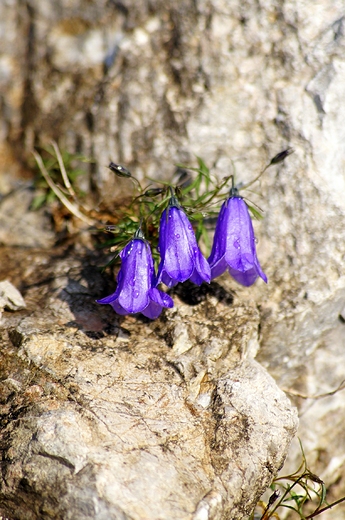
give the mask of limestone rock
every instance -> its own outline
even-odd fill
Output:
[[[35,248],[51,248],[56,238],[53,232],[50,218],[43,208],[37,211],[30,211],[30,207],[34,198],[34,190],[29,186],[21,185],[23,186],[16,186],[0,200],[0,244],[8,246],[13,246]]]
[[[117,183],[105,167],[110,158],[123,163],[135,174],[168,179],[177,162],[192,163],[197,154],[213,167],[212,174],[219,177],[235,172],[238,181],[249,182],[272,156],[291,145],[296,151],[284,164],[268,169],[256,189],[261,195],[246,194],[264,209],[264,220],[255,224],[260,261],[270,281],[267,287],[260,283],[249,289],[241,289],[225,276],[218,282],[229,292],[236,290],[236,308],[230,307],[237,321],[240,308],[258,311],[259,348],[257,360],[273,375],[279,385],[290,392],[301,412],[300,436],[314,472],[324,476],[336,499],[345,494],[343,446],[344,400],[341,393],[317,400],[312,397],[336,390],[343,381],[345,284],[344,122],[345,44],[343,0],[305,1],[241,0],[183,1],[178,3],[170,1],[134,2],[60,3],[31,0],[25,4],[16,0],[0,3],[2,34],[0,79],[5,101],[0,106],[2,120],[1,139],[15,156],[25,161],[34,143],[46,143],[53,136],[65,147],[95,158],[97,163],[89,167],[89,180],[111,207],[116,208]],[[226,348],[223,336],[214,341],[203,316],[200,322],[214,360],[207,356],[201,342],[197,348],[193,343],[194,325],[189,322],[184,326],[168,317],[166,331],[151,329],[168,344],[167,357],[190,378],[187,393],[195,396],[204,371],[220,370]],[[75,318],[65,318],[101,331],[103,326],[93,312],[85,312],[82,302]],[[342,504],[330,512],[332,520],[343,520],[344,508]],[[254,354],[257,346],[254,333],[244,331]],[[220,507],[217,495],[211,495],[206,510]],[[229,371],[234,370],[240,355],[233,351],[236,362],[226,358]],[[291,453],[290,467],[297,468],[298,450]],[[11,282],[21,290],[19,272]],[[199,349],[198,366],[192,354],[194,347]],[[35,279],[35,271],[23,261],[25,268]],[[209,403],[207,391],[198,404]],[[7,319],[16,327],[16,315]],[[40,301],[37,289],[33,301]],[[236,351],[240,342],[233,337]]]
[[[26,307],[25,301],[24,300],[20,293],[8,280],[0,281],[0,309],[5,309],[14,311],[22,309]]]
[[[9,412],[5,426],[0,433],[3,453],[0,510],[2,514],[22,519],[54,518],[191,519],[245,519],[282,464],[297,425],[296,412],[270,376],[253,358],[256,351],[258,314],[253,304],[246,307],[216,284],[199,292],[199,303],[193,306],[183,302],[184,294],[175,294],[176,307],[158,322],[118,317],[110,308],[97,305],[94,300],[102,289],[102,278],[95,268],[83,266],[74,256],[61,261],[61,254],[48,265],[56,274],[54,281],[48,279],[44,300],[38,310],[35,287],[27,290],[28,312],[8,328],[12,349],[8,343],[4,351],[19,368],[13,375],[13,368],[2,382],[2,402]],[[43,280],[47,280],[42,255],[31,259]],[[181,334],[188,349],[181,349]]]

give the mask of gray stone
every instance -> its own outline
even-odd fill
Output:
[[[38,248],[51,248],[56,238],[53,232],[50,218],[45,209],[34,211],[29,211],[34,197],[34,190],[28,186],[17,186],[0,200],[0,244],[8,246],[12,246]]]
[[[96,305],[92,286],[102,279],[91,267],[88,272],[72,257],[49,266],[57,275],[54,281],[49,280],[44,305],[35,310],[35,288],[28,289],[27,298],[32,304],[28,314],[20,319],[10,333],[12,356],[32,374],[23,384],[24,367],[13,385],[8,376],[3,383],[3,400],[15,410],[24,395],[29,403],[19,422],[10,420],[1,433],[2,446],[5,456],[2,466],[3,478],[0,489],[1,513],[21,519],[55,518],[86,519],[120,518],[205,519],[245,519],[282,464],[297,425],[296,411],[268,374],[252,357],[256,354],[258,314],[255,308],[237,301],[216,284],[200,293],[200,303],[193,306],[183,303],[183,295],[175,294],[176,306],[157,322],[140,321],[133,317],[120,318],[109,308]],[[44,263],[39,274],[47,280]],[[38,268],[41,257],[31,260]],[[181,337],[185,338],[186,348],[182,348]]]
[[[323,476],[334,500],[345,494],[343,447],[344,401],[341,392],[327,397],[313,398],[337,390],[343,379],[344,353],[345,261],[344,200],[345,115],[344,6],[342,0],[309,1],[244,1],[178,2],[150,2],[150,6],[141,2],[83,4],[63,2],[58,10],[55,2],[30,1],[27,5],[15,0],[0,3],[3,43],[0,64],[0,79],[5,102],[1,104],[1,138],[15,157],[26,158],[37,140],[46,145],[51,136],[60,140],[62,147],[96,157],[96,165],[89,168],[90,179],[110,208],[115,208],[125,192],[106,168],[109,158],[125,164],[135,175],[168,179],[176,162],[194,163],[194,153],[213,166],[212,174],[219,177],[235,172],[238,181],[249,182],[274,154],[291,145],[296,152],[283,163],[268,170],[254,189],[261,194],[245,194],[264,209],[264,221],[254,223],[260,260],[269,280],[268,287],[259,281],[254,288],[241,289],[225,275],[218,283],[236,293],[236,303],[230,312],[248,340],[245,352],[258,350],[257,359],[299,406],[301,417],[299,434],[313,472]],[[167,312],[166,332],[153,329],[169,346],[166,357],[189,382],[185,391],[207,410],[210,400],[208,391],[197,392],[203,372],[222,373],[222,361],[226,348],[227,323],[215,342],[205,316],[199,321],[203,335],[193,344],[196,325]],[[71,321],[100,333],[105,323],[81,305],[73,318],[55,302],[55,310],[62,324]],[[236,370],[236,363],[249,363],[250,356],[240,349],[240,339],[231,335],[234,359],[225,356],[224,372]],[[220,510],[223,502],[211,492],[208,502],[200,501],[198,515]],[[57,322],[37,316],[31,326],[39,333]],[[297,469],[300,455],[298,447],[293,449],[285,471]],[[254,327],[246,331],[236,311],[243,307]],[[345,518],[343,504],[322,516],[338,520]],[[13,314],[6,319],[15,330],[19,320]],[[118,337],[128,337],[115,320]],[[37,286],[31,301],[39,302]]]
[[[22,309],[26,307],[25,301],[20,293],[8,280],[3,280],[5,281],[0,282],[0,309],[5,309],[14,311]]]

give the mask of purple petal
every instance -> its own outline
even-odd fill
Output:
[[[230,269],[237,270],[241,272],[245,272],[252,268],[254,264],[254,259],[253,255],[249,254],[245,254],[241,252],[241,248],[238,252],[232,248],[226,252],[225,256],[225,260]]]
[[[168,287],[173,287],[176,283],[185,281],[190,278],[194,283],[200,285],[203,281],[210,282],[211,274],[209,265],[200,252],[192,226],[183,210],[175,206],[171,206],[163,212],[160,223],[160,228],[159,249],[161,257],[161,261],[158,270],[156,285],[161,282],[165,283]]]
[[[193,253],[193,248],[197,247],[196,241],[192,227],[183,211],[173,207],[169,211],[169,218],[167,227],[166,244],[165,259],[164,264],[166,272],[173,278],[179,282],[183,282],[189,278],[194,270]]]
[[[256,280],[259,277],[255,268],[250,269],[245,272],[243,272],[229,268],[229,272],[232,277],[239,283],[242,285],[247,287],[252,285]]]
[[[161,258],[163,258],[165,254],[166,246],[166,238],[167,234],[166,230],[167,224],[168,215],[167,210],[164,210],[161,216],[160,222],[159,235],[159,241],[158,248]]]
[[[252,268],[254,264],[255,252],[254,232],[251,219],[246,205],[242,198],[236,197],[228,199],[228,209],[226,213],[227,220],[226,243],[226,251],[225,255],[226,261],[230,268],[244,272]]]
[[[116,292],[117,294],[117,289],[114,293],[108,296],[98,300],[96,300],[97,303],[102,304],[112,304],[112,303],[117,297]]]
[[[227,268],[228,266],[225,260],[225,259],[224,255],[219,261],[211,266],[211,279],[213,279],[223,274]]]
[[[151,252],[147,243],[140,239],[134,239],[121,251],[120,255],[122,262],[118,277],[118,286],[114,294],[97,301],[99,303],[112,305],[115,311],[120,314],[135,313],[140,312],[148,306],[149,302],[148,291],[152,286],[154,271],[153,262]]]
[[[174,303],[171,297],[165,293],[154,288],[149,291],[150,302],[148,306],[142,311],[142,314],[151,319],[156,319],[161,313],[163,307],[169,308],[173,307]]]
[[[166,286],[170,288],[175,286],[176,284],[177,286],[178,281],[172,278],[163,270],[162,273],[160,282],[159,282],[155,285],[158,285],[158,283],[163,282]]]
[[[247,206],[242,197],[231,197],[223,204],[218,218],[212,250],[209,260],[213,278],[222,274],[227,266],[230,273],[238,283],[247,286],[251,286],[259,275],[266,282],[268,281],[262,270],[256,255],[255,239],[253,227]]]
[[[159,235],[159,239],[158,250],[161,257],[161,261],[159,265],[155,285],[157,285],[162,282],[171,287],[163,280],[164,272],[164,260],[166,248],[166,222],[168,217],[167,214],[167,210],[164,210],[161,216],[160,222]]]
[[[205,280],[200,276],[196,270],[195,269],[192,275],[189,279],[193,284],[200,286]]]
[[[163,307],[173,307],[173,301],[170,296],[154,287],[152,287],[154,282],[154,267],[151,252],[147,242],[139,238],[135,238],[121,251],[120,255],[122,262],[118,277],[118,286],[114,294],[97,301],[100,303],[109,303],[118,314],[136,313],[140,312],[151,319],[157,318],[161,312]]]
[[[256,256],[255,260],[255,264],[257,271],[258,275],[262,278],[265,283],[268,283],[267,277],[263,271],[260,265],[258,258]]]
[[[211,279],[211,270],[210,266],[200,251],[199,249],[195,257],[195,269],[191,277],[190,276],[190,280],[197,285],[201,285],[204,282],[210,283]]]
[[[120,268],[120,270],[117,277],[117,284],[118,284],[116,289],[115,292],[110,295],[99,300],[96,300],[97,303],[102,304],[110,304],[117,299],[119,294],[122,289],[122,283],[123,277],[122,273]]]
[[[226,247],[227,220],[226,215],[227,211],[227,207],[228,199],[223,204],[220,211],[217,221],[214,237],[211,253],[208,262],[212,269],[221,259],[225,255]],[[212,278],[216,277],[212,273]]]
[[[263,272],[257,258],[254,232],[252,223],[247,206],[243,199],[237,197],[229,199],[229,215],[227,239],[225,259],[229,267],[229,273],[241,284],[245,286],[249,286],[253,284],[259,275],[267,284],[267,277]]]
[[[156,288],[151,288],[148,294],[151,300],[157,304],[163,306],[161,307],[171,308],[175,305],[171,297],[167,294],[162,291],[161,291]]]
[[[121,290],[118,297],[118,302],[127,312],[132,313],[140,312],[149,304],[148,292],[151,287],[152,279],[153,262],[150,250],[148,244],[142,240],[138,239],[133,239],[123,251],[122,259],[121,274],[124,277],[121,280]]]
[[[121,306],[117,301],[113,301],[113,302],[109,304],[112,306],[115,312],[121,315],[125,315],[128,314],[128,311]]]
[[[158,304],[152,301],[150,301],[149,305],[143,310],[141,312],[142,314],[150,319],[155,319],[160,315],[162,311],[162,307]]]

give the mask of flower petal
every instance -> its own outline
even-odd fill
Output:
[[[96,300],[97,303],[102,304],[110,304],[118,298],[119,294],[122,289],[123,281],[123,277],[122,273],[120,268],[120,270],[117,277],[117,287],[114,293],[102,299],[98,300]]]
[[[158,304],[152,301],[150,301],[149,305],[143,310],[141,312],[142,314],[152,320],[157,318],[161,313],[163,308]]]
[[[261,276],[264,281],[267,282],[266,276],[262,270],[256,255],[255,239],[253,227],[247,206],[242,197],[230,197],[222,206],[218,219],[215,233],[214,242],[209,260],[213,278],[223,273],[227,264],[229,272],[234,279],[243,285],[248,286],[253,284],[258,276]]]
[[[98,303],[112,305],[115,311],[120,314],[135,313],[139,312],[147,306],[149,302],[148,292],[152,285],[154,267],[151,252],[147,243],[140,239],[133,239],[120,253],[122,264],[118,276],[118,284],[116,292],[98,301]]]
[[[116,294],[117,291],[114,292],[114,293],[108,296],[101,299],[96,300],[97,303],[102,304],[112,304],[117,297]]]
[[[194,269],[193,257],[190,249],[197,245],[192,227],[183,211],[172,206],[169,211],[166,233],[166,248],[164,258],[164,267],[169,276],[180,282],[186,281],[191,275]]]
[[[171,297],[167,294],[162,291],[161,291],[156,288],[153,288],[149,290],[149,298],[154,302],[163,307],[170,308],[174,307],[174,303]]]
[[[213,279],[223,274],[227,268],[228,266],[225,259],[225,256],[223,256],[219,261],[211,266],[211,279]]]
[[[201,283],[205,282],[210,283],[211,279],[211,270],[210,266],[200,251],[199,249],[195,255],[195,269],[190,279],[194,283],[197,285],[201,285]]]
[[[230,268],[244,272],[252,268],[254,264],[255,250],[254,233],[251,219],[246,205],[242,198],[237,197],[233,197],[228,200],[227,222],[226,243],[226,251],[225,258]]]
[[[257,272],[255,268],[250,269],[244,272],[237,270],[236,270],[229,268],[229,272],[232,277],[239,283],[244,286],[250,286],[255,282],[258,277],[258,276]]]
[[[114,294],[97,301],[100,303],[110,304],[118,314],[138,313],[139,312],[152,319],[158,317],[161,312],[163,307],[173,307],[173,301],[169,295],[152,286],[155,282],[153,261],[150,248],[147,242],[141,238],[135,238],[119,253],[122,260],[121,267],[118,276],[118,286]]]
[[[110,305],[112,306],[114,310],[117,314],[124,315],[128,314],[128,311],[121,306],[118,302],[119,301],[113,301]]]
[[[220,210],[217,221],[211,253],[208,259],[208,263],[209,263],[212,269],[220,260],[225,255],[226,247],[227,219],[226,212],[227,214],[227,207],[228,199],[223,204]],[[212,278],[215,277],[212,270]]]
[[[153,262],[150,250],[147,243],[140,239],[133,239],[122,252],[122,256],[121,277],[121,290],[118,297],[118,303],[130,313],[135,313],[140,312],[149,304],[148,292],[151,287],[151,282],[153,266]]]
[[[167,307],[171,308],[174,304],[171,297],[165,293],[154,288],[149,291],[150,302],[148,306],[142,311],[142,314],[151,319],[155,319],[161,314],[163,307]]]
[[[204,281],[210,283],[210,269],[208,264],[200,252],[192,226],[189,221],[187,216],[181,208],[173,205],[163,211],[160,224],[160,229],[159,248],[161,259],[158,271],[156,285],[163,281],[169,288],[177,284],[175,283],[187,281],[190,278],[199,285]]]
[[[168,275],[164,269],[163,270],[160,279],[160,281],[155,285],[158,285],[158,283],[163,282],[166,286],[170,288],[175,286],[176,284],[177,286],[178,281],[172,278]]]
[[[160,222],[159,235],[159,241],[158,250],[162,259],[165,255],[166,245],[166,241],[167,233],[166,229],[167,225],[168,214],[167,210],[164,210],[161,216]]]
[[[258,275],[262,278],[265,283],[268,283],[268,280],[266,275],[263,271],[259,262],[258,258],[256,256],[255,260],[255,264],[257,271]]]
[[[252,268],[254,264],[254,256],[247,254],[241,254],[241,249],[237,250],[232,247],[229,251],[228,249],[225,256],[225,260],[230,269],[237,270],[235,271],[245,272]]]

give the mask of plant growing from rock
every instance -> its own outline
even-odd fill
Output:
[[[157,318],[163,307],[171,307],[173,301],[156,288],[162,282],[169,288],[189,280],[197,285],[207,283],[227,271],[240,285],[251,286],[259,276],[267,283],[267,278],[260,265],[256,252],[256,241],[250,213],[256,218],[261,218],[261,213],[239,193],[258,180],[267,168],[284,160],[293,150],[289,148],[273,157],[255,179],[246,185],[240,184],[235,185],[234,175],[229,175],[218,182],[213,179],[203,159],[197,157],[198,168],[190,168],[179,165],[184,181],[174,185],[162,182],[160,187],[142,186],[124,166],[111,162],[108,167],[116,175],[133,181],[139,193],[130,203],[116,225],[105,226],[105,230],[114,233],[114,238],[108,243],[116,253],[115,259],[119,257],[123,262],[117,278],[118,286],[114,294],[97,301],[102,304],[108,303],[120,314],[132,314],[140,312],[152,319]],[[35,158],[43,176],[52,191],[75,216],[92,225],[102,223],[85,207],[78,203],[76,195],[68,176],[58,146],[53,142],[54,149],[68,196],[55,183],[39,155],[35,151]],[[218,215],[211,254],[206,261],[198,245],[199,239],[203,240],[204,251],[209,249],[209,242],[207,224]],[[157,274],[154,268],[153,259],[160,260]],[[188,169],[196,174],[194,178],[187,174]]]
[[[302,520],[311,520],[331,509],[338,504],[345,501],[345,496],[331,503],[327,503],[326,496],[327,492],[326,487],[323,481],[309,469],[302,445],[300,440],[300,445],[302,456],[302,460],[298,469],[293,473],[286,475],[276,477],[270,487],[273,493],[271,494],[267,503],[260,501],[254,511],[248,520],[268,520],[272,518],[281,519],[279,515],[287,512],[288,510],[297,514],[292,516],[290,512],[289,518],[298,518]],[[283,518],[287,518],[285,514]]]

